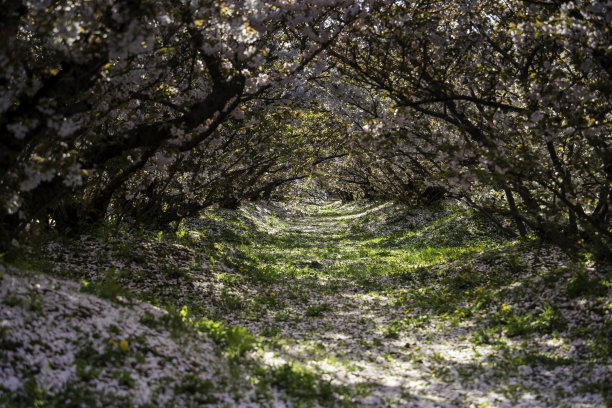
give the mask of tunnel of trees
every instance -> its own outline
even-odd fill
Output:
[[[211,205],[234,208],[244,201],[281,197],[301,186],[345,200],[381,198],[428,204],[446,196],[462,200],[495,222],[503,215],[514,223],[498,225],[517,237],[533,234],[570,252],[588,249],[609,257],[612,240],[612,11],[608,1],[534,1],[332,0],[156,1],[152,0],[36,1],[4,0],[0,2],[0,252],[47,228],[73,233],[103,221],[167,225]]]

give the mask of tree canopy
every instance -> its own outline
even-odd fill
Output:
[[[605,1],[529,1],[271,0],[163,2],[151,0],[35,1],[2,0],[0,62],[0,248],[7,248],[39,227],[75,231],[110,217],[135,223],[176,221],[209,205],[236,206],[242,201],[270,197],[282,187],[309,179],[324,191],[346,198],[363,197],[429,202],[446,195],[463,200],[497,222],[499,214],[509,216],[515,224],[499,226],[518,236],[533,233],[569,251],[593,247],[604,255],[612,245],[612,29],[612,5]]]

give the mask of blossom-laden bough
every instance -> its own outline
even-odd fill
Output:
[[[499,215],[511,214],[513,221],[507,232],[523,236],[533,233],[572,254],[585,251],[608,257],[610,245],[611,148],[610,143],[610,5],[605,2],[504,2],[484,0],[466,2],[344,1],[256,1],[136,2],[103,0],[83,2],[3,2],[2,45],[0,172],[2,248],[26,239],[29,231],[42,228],[77,231],[108,217],[138,223],[153,220],[161,225],[218,202],[230,208],[245,200],[270,196],[288,183],[308,178],[343,198],[382,197],[429,203],[445,196],[459,197],[494,221]]]

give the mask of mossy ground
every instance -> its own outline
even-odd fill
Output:
[[[470,211],[451,204],[434,209],[410,208],[390,203],[329,203],[322,205],[263,203],[245,205],[240,211],[212,210],[182,223],[176,231],[128,233],[109,228],[75,240],[48,242],[41,251],[26,251],[5,261],[4,283],[12,279],[29,289],[2,292],[2,342],[6,347],[0,367],[1,378],[21,382],[0,389],[0,400],[11,406],[39,401],[39,406],[60,406],[67,399],[92,398],[85,390],[103,383],[124,406],[190,405],[315,406],[599,406],[610,404],[612,376],[611,272],[608,267],[587,261],[575,262],[557,250],[532,241],[512,241]],[[53,287],[78,291],[74,297],[114,311],[95,334],[69,336],[80,351],[88,344],[96,353],[75,352],[73,358],[60,363],[50,355],[63,347],[55,334],[47,337],[53,345],[41,348],[18,339],[32,327],[45,331]],[[33,354],[62,367],[65,379],[55,391],[43,388],[44,366],[30,372],[15,372],[16,356]],[[142,373],[159,347],[157,359],[165,362],[157,377]],[[130,340],[129,360],[118,342],[122,336]],[[196,360],[215,360],[214,370],[207,364],[192,367]],[[24,268],[46,273],[16,277]],[[152,345],[146,334],[163,339],[162,345]],[[183,344],[184,363],[173,361]],[[82,324],[94,324],[97,319],[87,318]],[[57,277],[77,283],[62,284]],[[73,334],[74,326],[60,328]]]

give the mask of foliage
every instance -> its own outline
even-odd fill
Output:
[[[380,2],[380,7],[346,30],[329,53],[337,63],[340,85],[334,81],[324,84],[327,90],[361,116],[365,135],[364,152],[341,172],[354,183],[374,193],[403,197],[423,194],[425,187],[440,186],[489,216],[504,213],[514,217],[515,231],[524,236],[530,231],[574,253],[582,245],[610,249],[610,201],[611,187],[610,146],[606,139],[610,132],[610,51],[608,47],[610,5],[603,2],[505,2],[482,0],[474,2]]]
[[[198,328],[209,335],[218,343],[225,347],[230,356],[239,357],[243,356],[247,352],[252,350],[256,342],[253,336],[249,333],[247,329],[243,327],[227,327],[221,322],[216,322],[208,319],[204,319],[196,324]]]
[[[3,248],[27,228],[51,227],[76,232],[85,224],[111,217],[139,222],[153,219],[162,225],[216,202],[229,206],[242,199],[260,195],[294,178],[305,177],[312,162],[328,156],[325,131],[312,144],[298,131],[285,141],[301,122],[299,111],[279,110],[281,118],[274,118],[275,107],[267,111],[267,100],[282,100],[284,92],[277,88],[295,78],[359,11],[337,1],[296,3],[291,7],[277,7],[276,1],[254,2],[199,1],[186,3],[111,1],[60,2],[39,6],[25,2],[3,2],[3,33],[0,114],[0,198],[2,205],[0,216],[0,241]],[[298,170],[290,167],[297,158],[303,164]],[[333,118],[318,122],[318,127],[333,123]],[[306,152],[295,151],[296,147],[306,147]],[[302,162],[301,153],[310,158]]]
[[[179,225],[183,218],[213,204],[235,209],[241,202],[299,193],[318,199],[334,196],[344,199],[384,197],[430,205],[445,196],[460,198],[510,234],[526,236],[533,233],[575,255],[583,249],[603,258],[610,255],[612,191],[610,95],[612,91],[609,39],[610,4],[604,1],[534,2],[483,0],[450,3],[373,0],[350,2],[342,0],[302,1],[280,6],[276,0],[247,1],[139,2],[98,0],[85,2],[58,1],[39,7],[23,1],[4,1],[0,117],[0,250],[27,240],[38,230],[50,228],[72,233],[103,219],[126,220],[133,224]]]
[[[303,406],[306,401],[317,401],[326,405],[332,406],[334,401],[333,388],[329,382],[321,380],[318,375],[307,369],[298,365],[290,363],[287,363],[261,372],[259,373],[264,383],[268,383],[274,386],[284,389],[290,397],[297,399]]]

